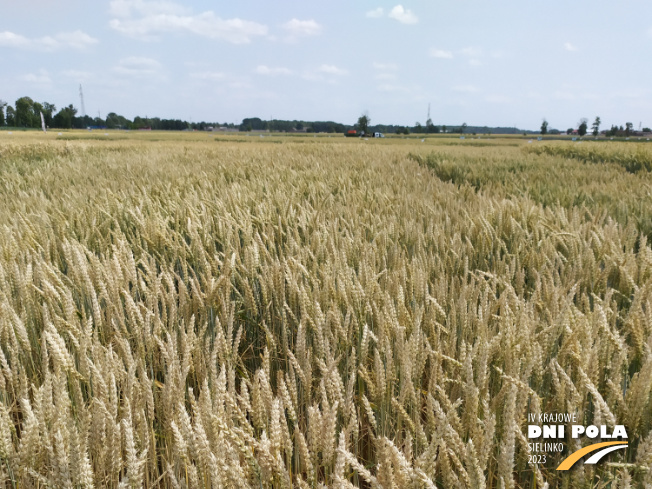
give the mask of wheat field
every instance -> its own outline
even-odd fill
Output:
[[[0,134],[0,479],[6,488],[156,488],[321,488],[623,488],[652,487],[652,177],[647,168],[652,149],[636,144],[523,142],[519,140],[387,139],[376,142],[323,137],[268,137],[66,133],[62,135]],[[575,413],[582,424],[626,425],[630,445],[597,465],[578,465],[566,473],[554,470],[567,453],[551,454],[545,464],[528,463],[527,415],[544,412]]]

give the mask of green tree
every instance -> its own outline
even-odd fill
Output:
[[[135,129],[139,129],[148,127],[152,127],[148,124],[147,118],[143,118],[139,116],[136,116],[133,121],[133,128]]]
[[[40,115],[44,109],[42,104],[38,102],[34,101],[32,105],[30,117],[30,121],[31,127],[36,127],[41,128],[41,120]]]
[[[461,127],[460,128],[460,134],[464,134],[466,130],[467,126],[467,123],[463,123]]]
[[[246,118],[242,120],[241,126],[246,127],[251,127],[251,130],[255,130],[259,131],[267,129],[267,122],[257,117],[251,118]]]
[[[53,123],[53,118],[54,114],[56,111],[56,107],[55,105],[48,102],[43,102],[42,106],[43,110],[44,119],[46,124],[49,128]]]
[[[18,127],[38,127],[34,112],[34,101],[29,97],[24,96],[16,100],[15,105],[14,125]],[[39,124],[40,122],[40,115],[39,117]]]
[[[4,126],[5,124],[5,112],[4,112],[6,105],[7,107],[7,102],[0,100],[0,127]]]
[[[599,133],[599,129],[601,124],[601,120],[599,116],[598,115],[595,119],[594,123],[592,125],[592,132],[593,136],[597,137]]]
[[[87,114],[82,117],[75,117],[72,119],[73,127],[79,129],[83,129],[93,125],[93,118]]]
[[[107,115],[106,122],[107,128],[112,129],[120,129],[128,127],[129,122],[126,118],[115,113],[111,112]]]
[[[625,136],[628,137],[629,137],[632,131],[633,125],[633,123],[629,122],[627,122],[625,126]]]
[[[541,126],[541,133],[542,135],[546,135],[548,132],[548,121],[545,119],[543,119]]]
[[[53,121],[53,127],[61,128],[66,129],[71,129],[75,121],[75,116],[77,111],[71,103],[68,107],[63,108],[54,116]]]
[[[371,121],[369,116],[367,112],[366,111],[358,118],[357,125],[357,126],[361,134],[364,135],[368,133],[370,121]]]
[[[578,133],[580,136],[584,136],[587,132],[588,124],[588,120],[584,118],[580,120],[580,123],[578,127]]]
[[[15,109],[10,105],[8,105],[6,109],[6,125],[11,126],[15,126]]]

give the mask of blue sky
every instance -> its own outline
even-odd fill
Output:
[[[630,122],[652,126],[652,4],[649,0],[549,2],[465,0],[393,1],[374,0],[317,2],[244,0],[237,2],[208,1],[108,0],[0,0],[0,98],[11,103],[24,94],[60,106],[72,103],[79,108],[78,84],[83,84],[86,112],[90,115],[112,111],[133,119],[135,115],[239,123],[244,117],[338,121],[351,124],[366,110],[374,123],[424,124],[430,103],[433,123],[538,128],[545,117],[553,128],[576,127],[580,119],[602,117],[603,127]]]

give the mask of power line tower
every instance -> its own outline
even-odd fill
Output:
[[[430,115],[431,104],[429,102],[427,116],[426,122],[427,120],[426,124],[428,124],[428,120],[429,122],[431,118]]]
[[[86,114],[85,109],[84,98],[83,93],[82,86],[81,83],[79,87],[79,91],[81,106],[81,117],[84,118]]]

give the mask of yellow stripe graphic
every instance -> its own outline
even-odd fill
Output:
[[[604,442],[590,445],[579,450],[575,452],[570,455],[560,464],[556,470],[564,471],[569,469],[581,458],[585,455],[605,447],[616,445],[627,445],[627,443],[620,441],[614,442]]]

